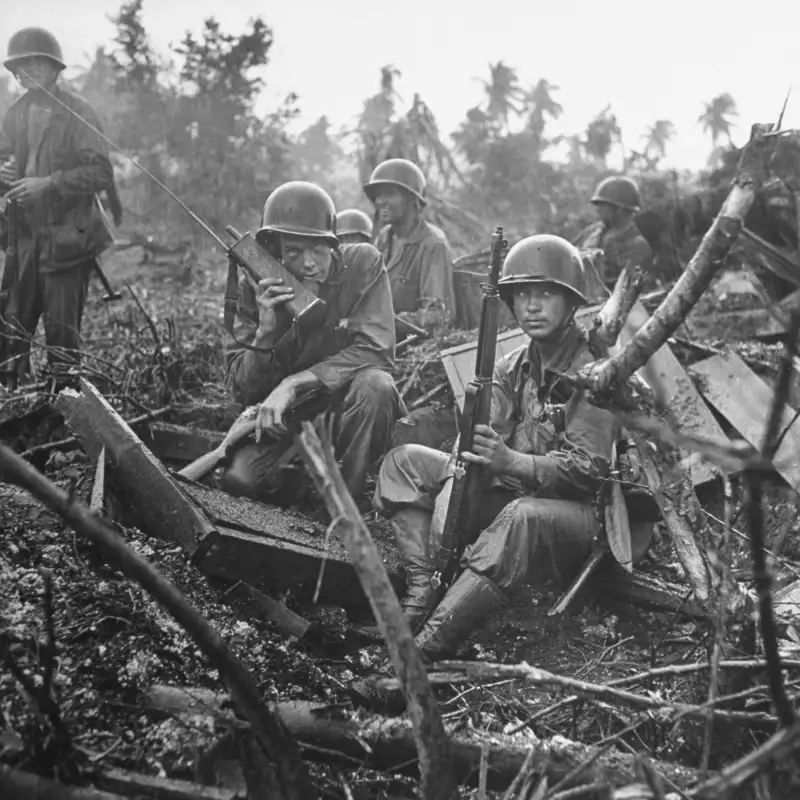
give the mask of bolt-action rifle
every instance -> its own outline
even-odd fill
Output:
[[[482,285],[482,304],[476,358],[475,375],[466,388],[463,412],[460,418],[459,431],[451,492],[438,553],[436,558],[432,580],[433,590],[428,609],[428,615],[436,607],[455,578],[463,552],[477,537],[480,532],[478,527],[479,513],[485,481],[485,468],[464,458],[464,453],[472,451],[475,425],[490,424],[492,384],[496,355],[500,297],[498,283],[507,244],[502,227],[498,226],[492,236],[488,282]]]

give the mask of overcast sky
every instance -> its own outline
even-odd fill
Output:
[[[551,132],[571,133],[583,130],[590,119],[610,103],[620,122],[626,147],[641,147],[644,130],[659,117],[673,121],[678,133],[668,153],[669,162],[689,169],[703,165],[710,151],[710,140],[696,123],[705,101],[726,90],[734,96],[741,114],[733,141],[742,145],[751,123],[776,120],[789,85],[800,76],[800,47],[797,42],[800,3],[795,0],[760,0],[746,15],[737,3],[698,0],[646,3],[641,0],[490,0],[400,0],[378,3],[368,0],[283,0],[274,3],[239,0],[144,0],[144,22],[156,48],[163,53],[189,29],[199,32],[206,17],[215,16],[227,32],[240,33],[249,19],[260,15],[275,33],[272,60],[265,73],[268,83],[262,104],[266,105],[295,90],[305,123],[325,113],[336,126],[348,124],[359,111],[364,98],[377,90],[381,65],[393,64],[403,73],[397,88],[408,105],[417,91],[434,111],[443,132],[455,130],[467,108],[482,101],[480,78],[488,77],[488,63],[502,60],[516,68],[525,86],[543,77],[561,87],[556,97],[566,110]],[[68,66],[87,64],[97,45],[110,43],[114,30],[108,19],[121,5],[114,0],[2,0],[2,37],[5,41],[19,27],[44,24],[60,39]],[[797,85],[784,124],[800,128],[800,89]]]

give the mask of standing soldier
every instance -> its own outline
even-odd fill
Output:
[[[593,504],[609,470],[616,425],[612,414],[593,405],[562,376],[574,374],[592,360],[584,334],[574,318],[577,308],[586,302],[584,270],[578,250],[565,240],[553,235],[534,235],[521,241],[510,250],[503,265],[499,286],[502,298],[531,340],[497,362],[493,383],[490,426],[476,426],[473,452],[464,455],[468,460],[485,465],[486,479],[480,537],[463,552],[461,573],[416,637],[417,644],[433,659],[453,652],[462,639],[482,625],[501,605],[507,592],[527,580],[571,579],[584,562],[600,524]],[[412,629],[418,630],[431,604],[431,581],[452,486],[452,461],[447,454],[413,443],[389,451],[382,465],[375,493],[375,506],[390,516],[406,572],[407,592],[402,604]]]
[[[422,213],[426,203],[426,181],[419,167],[405,159],[390,159],[377,166],[363,189],[378,210],[380,222],[385,225],[378,235],[376,245],[383,255],[390,278],[395,313],[413,323],[431,327],[454,322],[456,314],[452,256],[447,238],[441,230],[424,219]]]
[[[336,236],[341,244],[372,243],[373,229],[373,222],[366,213],[358,209],[347,209],[338,213],[336,219]]]
[[[598,221],[584,230],[576,243],[581,249],[589,251],[597,249],[602,250],[602,256],[591,260],[588,278],[588,292],[590,302],[599,302],[604,300],[612,289],[623,267],[638,265],[644,269],[646,279],[653,280],[653,255],[652,250],[635,223],[634,216],[641,206],[640,194],[636,182],[626,176],[613,176],[603,180],[598,186],[590,202],[596,206]]]
[[[16,204],[18,257],[16,274],[4,274],[2,289],[6,297],[0,324],[0,347],[11,364],[5,376],[10,383],[28,371],[31,338],[35,333],[39,318],[43,315],[49,367],[59,383],[58,375],[75,363],[80,346],[80,329],[89,280],[96,259],[113,241],[95,195],[110,188],[114,173],[103,140],[81,118],[98,129],[98,118],[87,101],[57,85],[59,75],[65,66],[60,45],[49,31],[36,27],[21,29],[10,38],[5,66],[27,92],[10,107],[0,129],[0,178],[8,201]]]
[[[290,288],[277,279],[262,280],[257,292],[244,277],[239,283],[235,336],[227,345],[228,385],[235,401],[243,406],[257,406],[257,414],[245,435],[254,429],[255,441],[245,442],[233,455],[223,478],[223,488],[231,494],[265,500],[274,498],[281,485],[274,480],[274,465],[291,446],[293,438],[286,426],[288,413],[299,399],[314,391],[334,413],[334,447],[347,486],[355,497],[363,493],[368,470],[389,449],[393,424],[405,411],[390,372],[394,363],[395,338],[391,292],[382,257],[372,244],[339,245],[335,232],[335,210],[332,200],[319,186],[298,180],[280,186],[267,198],[257,238],[287,270],[326,303],[325,317],[315,329],[298,332],[284,304],[293,297]]]

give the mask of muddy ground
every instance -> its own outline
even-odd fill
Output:
[[[210,714],[197,716],[190,722],[149,711],[142,699],[151,685],[168,684],[224,691],[217,674],[178,625],[135,584],[123,578],[55,516],[15,486],[0,483],[0,628],[8,661],[0,670],[0,761],[69,782],[91,783],[95,770],[114,767],[155,775],[192,779],[202,754],[227,728]],[[100,287],[93,282],[86,315],[87,375],[125,416],[170,404],[166,421],[223,430],[237,411],[228,406],[222,387],[221,329],[224,264],[210,255],[194,264],[138,265],[139,249],[114,254],[105,264],[113,283],[134,288],[120,304],[104,304]],[[546,616],[558,593],[550,588],[517,592],[507,609],[463,649],[466,656],[488,661],[526,662],[544,669],[598,683],[669,664],[707,661],[713,635],[709,622],[651,609],[591,588],[563,619]],[[364,704],[357,682],[387,668],[381,647],[312,651],[220,601],[229,584],[209,580],[189,565],[181,550],[125,527],[124,538],[181,589],[251,669],[268,701],[301,698],[322,703]],[[487,686],[465,685],[439,689],[445,720],[463,730],[510,731],[524,740],[528,729],[541,738],[560,735],[587,743],[600,743],[635,722],[634,712],[610,701],[592,701],[542,714],[564,693],[527,687],[516,681]],[[697,768],[704,739],[704,723],[650,715],[616,744],[618,748]],[[414,778],[381,775],[358,767],[311,766],[321,796],[344,797],[346,784],[356,797],[412,797]],[[54,591],[53,611],[57,648],[52,690],[65,731],[61,737],[28,699],[8,667],[9,661],[40,685],[47,662],[43,570],[51,571]],[[92,466],[80,450],[56,451],[34,458],[34,463],[59,485],[87,502],[92,483]],[[777,484],[768,490],[768,535],[788,522],[791,529],[775,572],[784,583],[800,553],[794,506]],[[710,766],[716,769],[750,750],[769,734],[770,727],[716,724]],[[57,418],[44,412],[24,425],[4,426],[4,438],[18,451],[69,435]],[[398,382],[407,381],[415,366],[428,360],[405,399],[411,404],[444,377],[427,347],[408,353],[398,364]],[[708,691],[705,671],[685,677],[650,680],[646,688],[673,702],[703,703]],[[641,568],[666,579],[681,580],[680,566],[663,532],[657,529],[655,544]],[[736,346],[767,380],[774,377],[779,345],[746,341]],[[750,619],[728,631],[727,658],[760,652]],[[342,609],[303,606],[290,593],[287,605],[335,630],[344,621]],[[721,694],[763,684],[760,674],[725,673]],[[0,424],[31,408],[32,398],[10,402],[0,397]],[[744,537],[735,537],[735,571],[747,580],[749,558]],[[753,692],[735,708],[770,711],[767,689]],[[784,778],[773,785],[772,796],[797,797],[791,764]],[[716,518],[723,514],[719,486],[704,491],[705,508]],[[741,503],[737,499],[733,526],[742,532]],[[683,360],[698,356],[680,345],[675,351]],[[439,394],[438,408],[448,408],[449,390]],[[719,345],[719,330],[707,340]]]

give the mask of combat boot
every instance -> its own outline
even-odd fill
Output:
[[[454,654],[457,648],[466,637],[481,627],[492,613],[501,607],[505,599],[504,595],[494,582],[488,578],[466,569],[451,587],[415,639],[417,645],[429,660],[438,660]]]
[[[412,632],[416,633],[422,626],[429,611],[433,592],[431,580],[434,571],[433,564],[434,553],[428,552],[433,548],[430,540],[431,512],[414,508],[406,508],[394,514],[391,520],[397,547],[405,570],[406,592],[401,601],[401,605]],[[383,639],[377,624],[369,626],[357,626],[354,630],[368,638]]]

